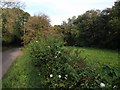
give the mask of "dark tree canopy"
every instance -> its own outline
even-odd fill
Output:
[[[8,43],[17,42],[15,41],[20,42],[21,42],[22,39],[20,38],[23,36],[24,28],[24,23],[28,21],[27,20],[30,15],[29,13],[23,11],[23,10],[16,8],[3,8],[2,13],[1,17],[2,15],[2,40],[4,45],[4,43]]]
[[[99,10],[89,10],[84,13],[85,14],[79,15],[76,19],[75,17],[69,18],[67,22],[62,22],[64,23],[60,26],[56,26],[60,32],[61,33],[63,34],[65,42],[68,44],[66,45],[74,46],[72,45],[79,46],[96,47],[103,48],[107,48],[116,49],[120,48],[118,44],[118,43],[120,40],[120,2],[119,0],[115,2],[113,7],[111,8],[107,8],[101,11]]]

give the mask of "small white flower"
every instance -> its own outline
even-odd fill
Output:
[[[67,81],[67,77],[63,77],[66,79]]]
[[[117,86],[115,84],[113,88],[117,88]]]
[[[65,75],[64,79],[65,78],[67,80],[68,75]]]
[[[50,48],[50,46],[47,47]]]
[[[54,57],[57,58],[57,56]]]
[[[36,42],[38,42],[37,40]]]
[[[59,54],[62,52],[58,51],[58,55]]]
[[[58,75],[59,78],[61,78],[61,75]]]
[[[100,83],[100,87],[102,88],[106,86],[105,85],[104,83]]]
[[[40,76],[40,72],[38,75]]]
[[[67,77],[68,77],[68,75],[64,75]]]
[[[50,74],[50,78],[54,77],[52,76],[54,75]]]

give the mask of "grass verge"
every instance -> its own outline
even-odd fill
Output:
[[[7,73],[3,78],[2,85],[3,88],[37,88],[41,86],[41,84],[42,78],[38,78],[40,77],[40,75],[33,66],[32,64],[31,66],[31,61],[30,61],[28,56],[27,58],[27,54],[23,54],[25,55],[18,57],[11,67]]]

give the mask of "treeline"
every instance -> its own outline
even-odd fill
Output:
[[[34,16],[29,16],[31,15],[27,12],[24,11],[19,7],[24,6],[20,4],[22,3],[13,3],[11,2],[7,3],[3,2],[2,5],[3,7],[0,8],[2,11],[2,15],[1,13],[2,19],[2,44],[11,44],[9,43],[18,44],[26,44],[28,43],[36,37],[43,33],[46,34],[49,32],[50,33],[55,33],[57,30],[58,34],[59,34],[63,36],[64,40],[66,43],[66,45],[73,46],[92,47],[105,48],[116,49],[120,48],[119,44],[118,44],[120,40],[120,1],[117,1],[113,4],[115,5],[111,8],[108,8],[101,11],[99,10],[91,10],[87,11],[83,14],[78,16],[78,17],[73,16],[71,19],[70,17],[66,23],[65,21],[61,24],[63,25],[55,25],[53,28],[50,24],[50,20],[49,17],[43,14],[39,14]]]
[[[87,11],[83,14],[78,16],[77,19],[74,15],[71,19],[70,17],[67,22],[64,21],[62,25],[56,25],[55,24],[54,29],[59,31],[64,37],[64,39],[66,43],[66,45],[75,46],[95,47],[101,48],[105,48],[116,49],[120,48],[118,42],[119,44],[120,38],[120,1],[117,1],[113,4],[115,5],[111,8],[108,8],[101,11],[99,10],[91,10]]]

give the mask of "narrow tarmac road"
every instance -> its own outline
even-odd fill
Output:
[[[18,48],[13,48],[9,50],[3,52],[2,55],[2,73],[0,73],[0,81],[2,78],[6,73],[16,58],[17,57],[22,54],[21,50],[17,47]],[[0,65],[1,67],[1,63]]]

